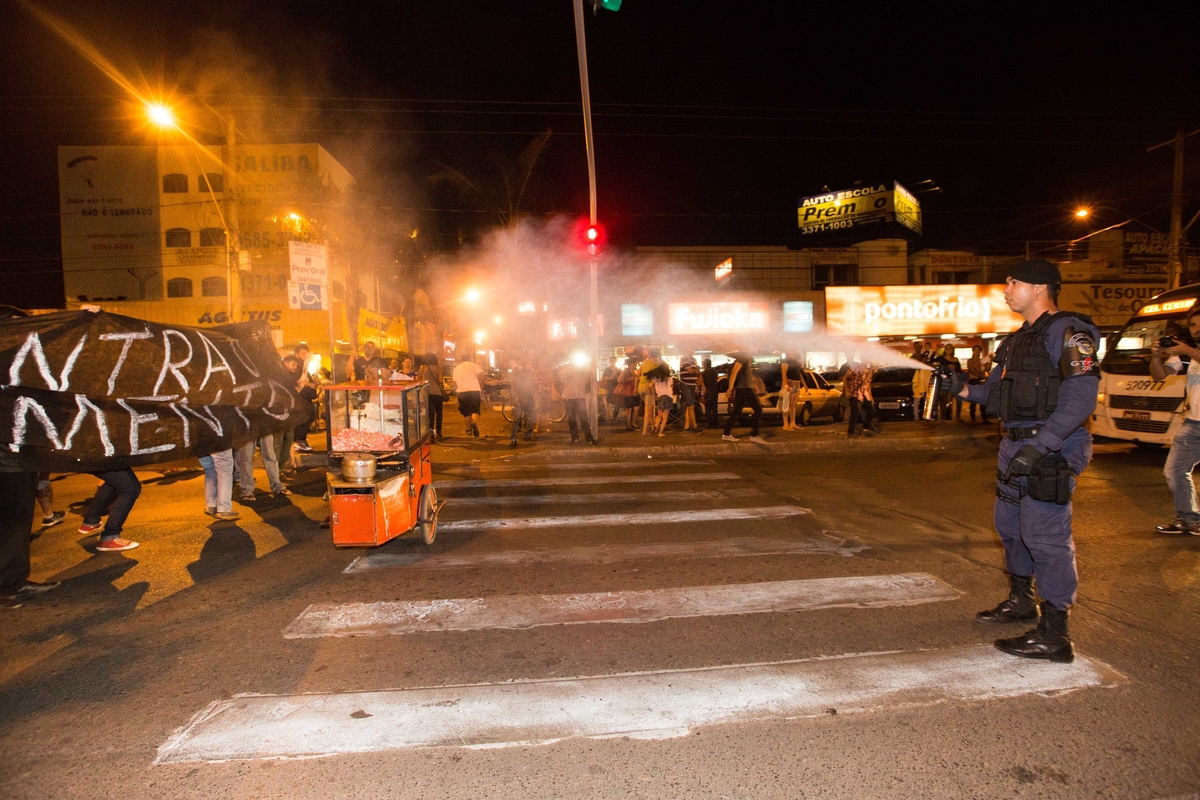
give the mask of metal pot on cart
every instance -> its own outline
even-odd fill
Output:
[[[431,437],[427,383],[423,381],[396,383],[332,385],[325,387],[327,448],[330,466],[327,477],[330,526],[335,547],[376,546],[410,532],[418,533],[427,545],[435,541],[437,519],[444,502],[439,503],[432,482]]]

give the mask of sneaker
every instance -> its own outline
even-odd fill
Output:
[[[598,442],[594,439],[592,439],[587,441],[587,445],[592,446],[597,446]]]
[[[760,436],[749,436],[749,441],[759,444],[766,444],[766,440]]]
[[[85,522],[79,527],[78,532],[82,534],[94,534],[99,532],[103,527],[101,523],[91,524]]]
[[[306,442],[297,442],[295,445],[296,450],[301,451],[299,452],[309,453],[313,452],[313,448]]]
[[[43,517],[42,522],[42,528],[44,529],[56,526],[64,521],[65,517],[65,512],[58,511],[60,512],[54,512],[48,517]]]
[[[725,441],[735,442],[738,441],[738,438],[728,434],[722,435],[722,440]]]
[[[1169,524],[1156,526],[1156,532],[1163,534],[1177,535],[1184,534],[1188,534],[1200,536],[1200,526],[1190,526],[1178,520]]]
[[[518,443],[516,439],[512,439],[509,443],[509,448],[514,448],[512,449],[518,448]]]
[[[215,507],[207,507],[203,510],[205,514],[211,517],[216,517],[217,512]]]
[[[119,552],[131,550],[138,547],[140,543],[118,537],[112,539],[100,541],[96,546],[96,552]]]
[[[229,521],[240,519],[240,513],[233,511],[229,511],[227,512],[216,512],[212,515],[215,519]]]
[[[873,437],[878,435],[878,431],[872,428],[867,428],[863,430],[863,434],[869,437]]]

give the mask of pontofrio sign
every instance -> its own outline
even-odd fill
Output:
[[[988,333],[1007,333],[1017,330],[1024,320],[1009,309],[1003,298],[1004,285],[919,285],[915,286],[855,286],[826,288],[826,324],[830,333],[852,336],[892,336]]]
[[[721,333],[757,333],[766,331],[769,317],[769,306],[767,302],[746,301],[742,302],[684,302],[668,304],[669,333],[679,335]]]

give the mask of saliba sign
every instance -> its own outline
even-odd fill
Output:
[[[240,445],[259,436],[291,428],[305,421],[311,411],[294,393],[294,379],[285,371],[273,345],[268,324],[261,321],[201,329],[163,325],[101,312],[80,311],[0,320],[0,468],[88,472],[155,463],[203,455]]]

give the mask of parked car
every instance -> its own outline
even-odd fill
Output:
[[[876,371],[872,378],[871,387],[878,416],[883,419],[915,419],[915,401],[913,393],[912,382],[915,369],[910,367],[883,367]]]
[[[846,407],[842,402],[842,392],[829,384],[823,376],[811,370],[803,369],[801,372],[805,387],[798,393],[796,399],[797,405],[796,420],[798,424],[807,426],[814,417],[829,416],[839,423],[845,419]]]

